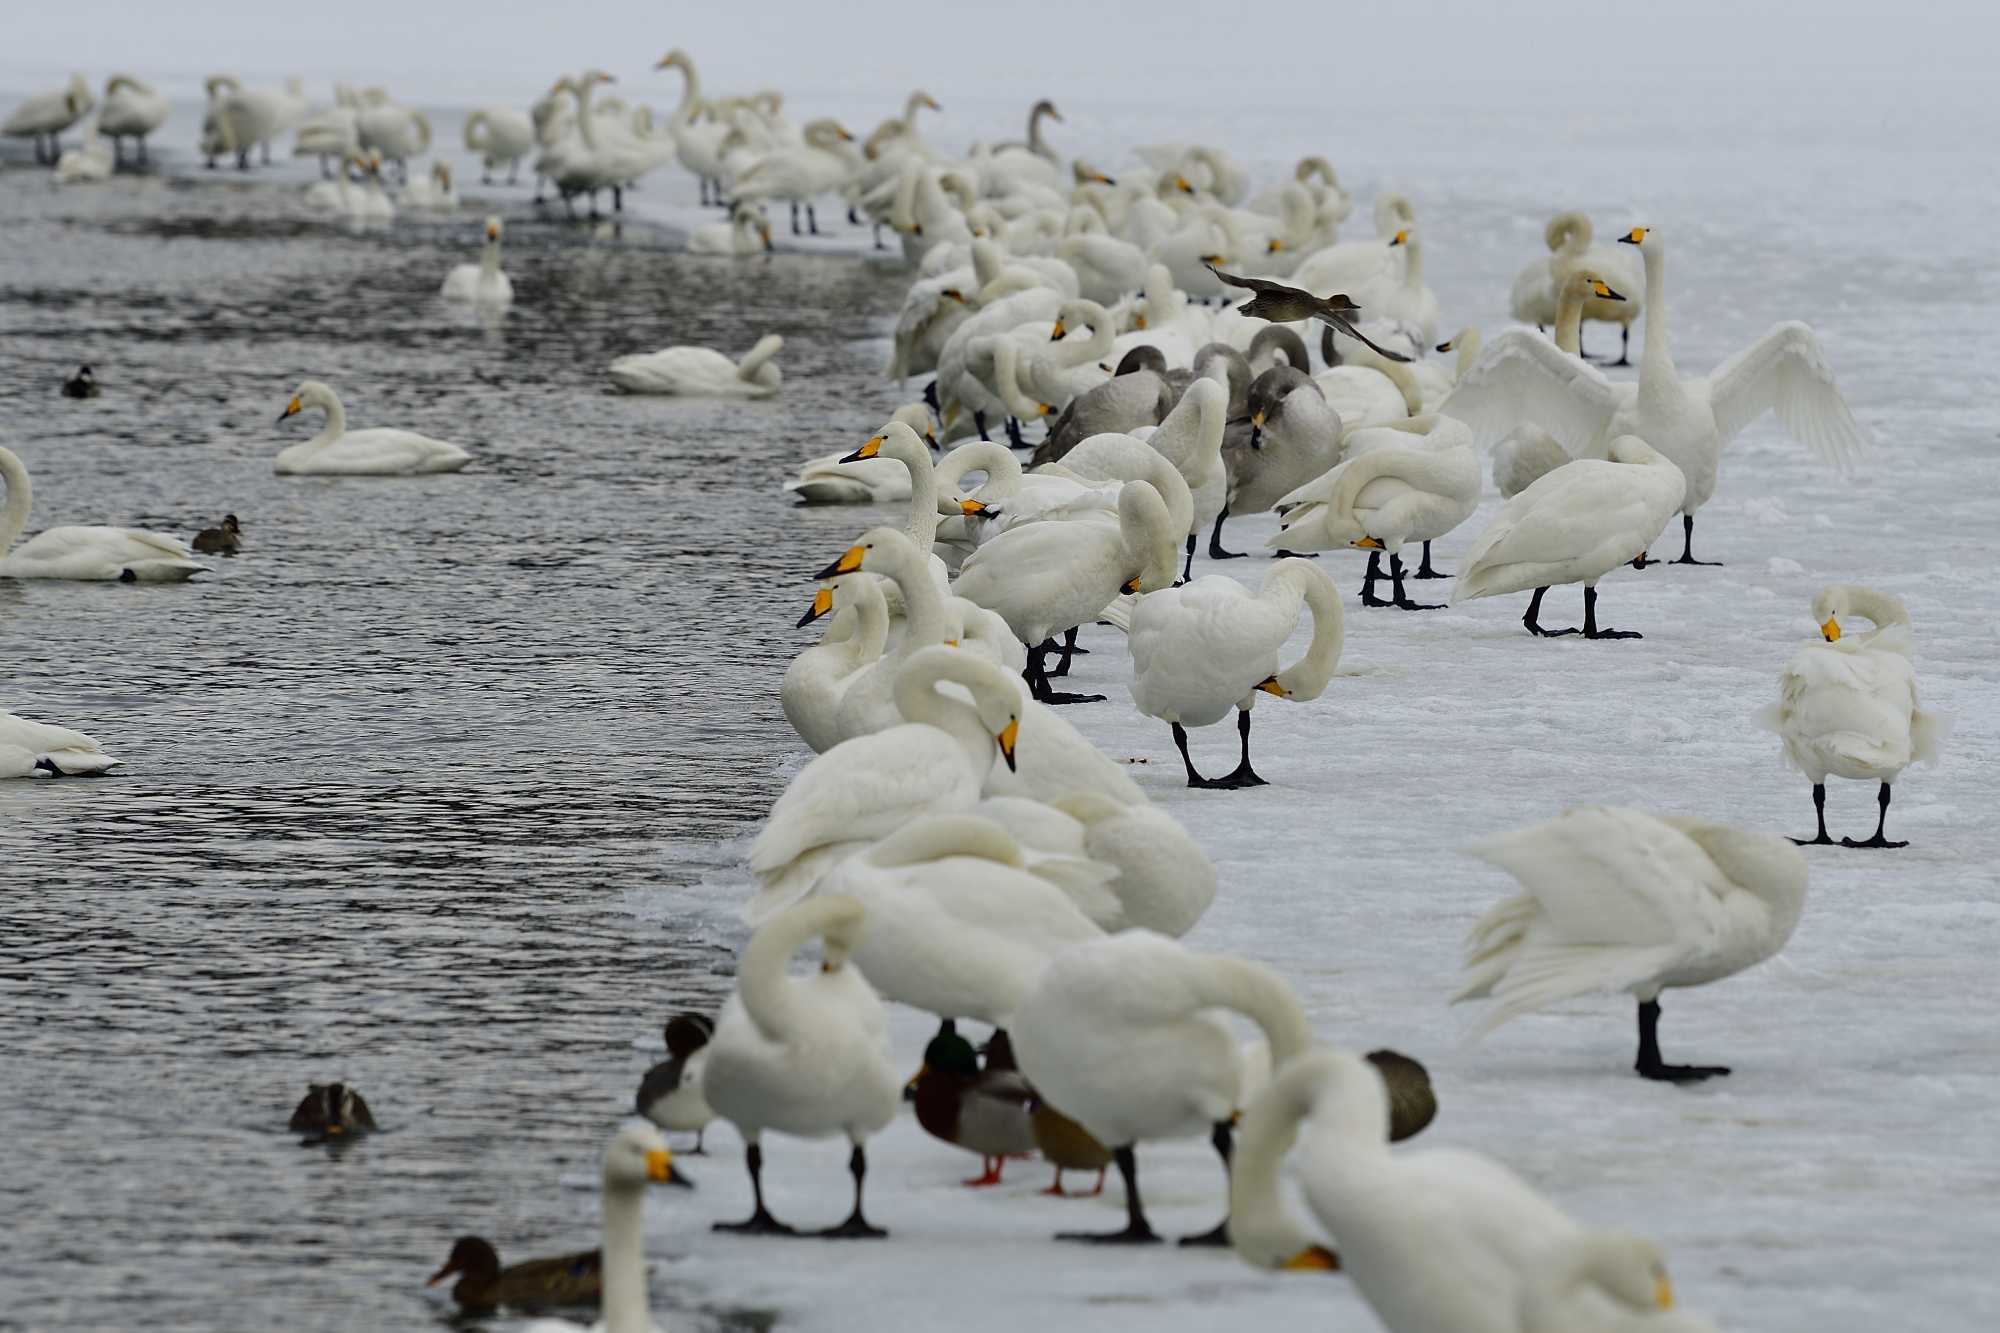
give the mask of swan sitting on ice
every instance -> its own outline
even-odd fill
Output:
[[[503,306],[511,303],[514,294],[511,281],[501,268],[502,221],[496,216],[488,216],[485,225],[485,240],[480,262],[457,265],[447,274],[440,293],[446,300],[469,301],[485,306]]]
[[[612,363],[608,373],[615,384],[625,392],[685,396],[763,398],[776,395],[783,379],[775,358],[784,343],[780,335],[768,334],[761,338],[739,363],[710,348],[676,346],[652,353],[623,356]]]
[[[1453,1000],[1493,998],[1494,1006],[1475,1031],[1481,1035],[1511,1019],[1580,995],[1625,990],[1638,998],[1639,1046],[1635,1069],[1644,1079],[1694,1081],[1730,1073],[1728,1067],[1668,1065],[1661,1058],[1657,1034],[1662,989],[1703,985],[1739,973],[1775,955],[1789,939],[1802,914],[1807,887],[1807,862],[1785,837],[1695,819],[1607,807],[1583,807],[1540,825],[1482,840],[1465,850],[1515,876],[1525,892],[1501,901],[1472,928],[1465,963],[1466,983]]]
[[[0,446],[0,478],[6,486],[6,504],[0,512],[0,578],[28,578],[84,581],[181,582],[210,568],[192,558],[193,552],[178,538],[168,534],[105,526],[67,526],[47,529],[15,549],[13,543],[25,529],[32,504],[32,489],[25,466],[14,452]]]
[[[1759,721],[1782,737],[1786,759],[1810,778],[1817,819],[1817,835],[1801,845],[1831,844],[1825,822],[1826,776],[1878,782],[1878,826],[1867,841],[1841,840],[1848,847],[1899,848],[1907,843],[1886,841],[1884,830],[1893,781],[1912,761],[1935,762],[1948,720],[1918,707],[1916,680],[1909,658],[1911,642],[1909,613],[1900,599],[1857,585],[1830,585],[1815,595],[1812,614],[1822,636],[1803,647],[1789,662],[1780,680],[1780,701],[1759,713]],[[1876,628],[1857,636],[1843,629],[1842,617],[1867,619]]]
[[[100,134],[97,125],[91,124],[82,145],[63,150],[55,165],[54,178],[58,184],[96,183],[110,179],[115,168],[114,145]]]
[[[121,762],[105,753],[97,741],[85,734],[66,727],[36,722],[0,709],[0,749],[9,747],[26,753],[33,762],[29,768],[69,776],[103,773]]]
[[[278,454],[274,469],[280,475],[411,475],[459,471],[472,459],[460,446],[412,432],[388,427],[348,432],[344,407],[335,392],[322,381],[302,381],[278,419],[280,423],[309,408],[321,408],[327,416],[321,432],[308,441],[288,447]]]

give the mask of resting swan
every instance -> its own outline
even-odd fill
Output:
[[[739,959],[736,991],[726,1003],[709,1046],[703,1077],[703,1093],[717,1114],[733,1123],[743,1137],[756,1208],[743,1223],[715,1223],[715,1230],[743,1234],[797,1234],[770,1214],[761,1191],[761,1137],[767,1129],[811,1139],[843,1134],[852,1142],[853,1209],[844,1223],[813,1234],[847,1238],[880,1238],[887,1233],[868,1224],[861,1208],[866,1168],[865,1141],[896,1118],[902,1083],[889,1059],[886,1016],[880,1000],[860,971],[848,965],[866,921],[863,905],[851,897],[829,896],[796,905],[766,923],[753,936]],[[816,937],[824,944],[821,968],[804,977],[787,976],[786,965],[799,948]]]
[[[882,458],[880,445],[873,453],[861,458],[852,450],[823,455],[802,464],[798,476],[785,482],[783,489],[803,504],[843,504],[888,503],[911,499],[914,470],[893,453]],[[892,422],[899,423],[920,434],[925,447],[934,447],[936,442],[927,406],[920,402],[902,406],[890,417]]]
[[[781,335],[769,334],[761,338],[738,364],[719,352],[706,348],[678,346],[647,354],[628,355],[615,360],[608,369],[611,380],[625,392],[689,396],[762,398],[776,395],[783,379],[774,357],[784,344]]]
[[[1878,783],[1878,826],[1869,840],[1841,839],[1847,847],[1899,848],[1908,844],[1886,840],[1884,831],[1893,781],[1912,762],[1936,762],[1948,719],[1919,708],[1915,674],[1909,659],[1911,644],[1910,616],[1901,599],[1858,585],[1829,585],[1815,596],[1811,613],[1821,635],[1796,652],[1781,676],[1779,702],[1760,712],[1758,720],[1781,736],[1786,759],[1810,778],[1817,820],[1817,835],[1802,845],[1830,845],[1825,818],[1825,779],[1829,774]],[[1842,617],[1868,619],[1875,628],[1858,636],[1844,629]]]
[[[787,668],[779,691],[783,712],[797,734],[818,754],[830,749],[842,739],[838,723],[839,704],[844,691],[858,673],[881,657],[887,642],[889,624],[886,604],[878,578],[845,578],[822,585],[797,626],[801,627],[832,613],[821,642],[799,653]]]
[[[458,264],[448,273],[440,292],[446,300],[467,301],[490,307],[504,306],[511,303],[514,294],[511,281],[501,268],[501,246],[503,226],[498,216],[488,216],[485,225],[485,242],[479,264]]]
[[[1573,997],[1604,991],[1628,991],[1638,998],[1639,1047],[1635,1068],[1642,1078],[1671,1081],[1699,1080],[1731,1072],[1723,1066],[1680,1066],[1663,1063],[1657,1042],[1658,996],[1664,988],[1702,985],[1746,970],[1780,952],[1800,920],[1807,888],[1807,862],[1786,838],[1691,818],[1608,807],[1582,807],[1544,824],[1482,840],[1465,850],[1515,876],[1525,892],[1502,901],[1475,924],[1467,945],[1466,982],[1453,1001],[1488,998],[1497,1001],[1475,1031],[1480,1035],[1515,1017]]]
[[[1714,494],[1722,446],[1767,411],[1774,411],[1787,431],[1836,469],[1846,470],[1868,446],[1869,437],[1841,396],[1818,338],[1803,322],[1782,323],[1706,377],[1681,378],[1669,351],[1664,286],[1664,242],[1655,228],[1635,227],[1619,240],[1640,247],[1646,271],[1646,339],[1638,383],[1613,383],[1594,367],[1560,354],[1550,343],[1524,338],[1497,338],[1475,370],[1454,391],[1443,410],[1472,424],[1481,446],[1494,442],[1524,420],[1543,425],[1575,455],[1602,457],[1610,440],[1636,434],[1673,463],[1687,479],[1681,508],[1686,545],[1676,564],[1701,564],[1690,553],[1694,512]]]
[[[1676,1310],[1673,1286],[1660,1247],[1645,1238],[1618,1232],[1588,1231],[1552,1245],[1528,1277],[1518,1307],[1521,1333],[1718,1333],[1715,1325],[1702,1317]]]
[[[1532,635],[1555,636],[1578,632],[1574,629],[1546,630],[1537,623],[1541,602],[1549,585],[1581,582],[1584,586],[1585,622],[1581,632],[1586,638],[1635,638],[1638,632],[1603,629],[1596,624],[1596,582],[1609,572],[1642,557],[1681,502],[1685,481],[1679,469],[1638,437],[1627,435],[1611,442],[1608,459],[1577,459],[1553,470],[1507,501],[1464,558],[1452,602],[1534,589],[1522,622]]]
[[[0,446],[0,480],[6,485],[5,509],[0,511],[0,578],[138,582],[182,582],[210,567],[194,560],[188,544],[169,534],[106,526],[64,526],[47,529],[18,547],[13,545],[25,529],[32,505],[32,488],[25,465],[12,451]],[[31,750],[41,746],[15,741]]]
[[[416,475],[459,471],[471,461],[471,455],[457,445],[412,432],[387,427],[348,432],[344,407],[335,392],[325,383],[309,379],[301,383],[278,418],[279,423],[309,408],[320,408],[327,414],[321,432],[306,442],[289,446],[278,454],[274,470],[281,475]]]
[[[27,754],[30,768],[67,776],[98,774],[115,767],[120,761],[104,752],[96,740],[70,728],[32,721],[0,709],[0,748],[11,748]]]
[[[1236,788],[1265,784],[1252,768],[1249,755],[1250,713],[1260,691],[1301,703],[1318,698],[1332,679],[1343,643],[1344,623],[1338,592],[1331,578],[1308,561],[1292,559],[1275,562],[1256,594],[1228,577],[1213,576],[1143,596],[1132,614],[1129,638],[1134,672],[1132,696],[1141,713],[1169,723],[1191,787]],[[1237,712],[1242,755],[1237,769],[1221,779],[1199,775],[1189,755],[1186,726],[1206,727],[1220,720],[1233,707]],[[1277,655],[1294,630],[1302,608],[1311,611],[1313,636],[1304,657],[1280,670]]]

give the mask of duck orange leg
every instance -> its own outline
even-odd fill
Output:
[[[982,1155],[982,1164],[983,1170],[980,1176],[961,1182],[966,1188],[982,1188],[1002,1183],[1001,1173],[1005,1158],[989,1157]]]

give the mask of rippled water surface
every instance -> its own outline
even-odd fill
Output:
[[[502,1237],[515,1250],[588,1244],[595,1228],[594,1159],[677,1001],[712,1002],[726,985],[734,935],[714,919],[622,910],[629,891],[684,882],[697,866],[671,849],[728,835],[762,814],[790,748],[774,686],[796,638],[761,599],[772,580],[796,589],[855,518],[794,512],[774,499],[787,463],[877,423],[892,404],[867,327],[895,307],[900,281],[859,262],[780,256],[739,273],[673,253],[673,235],[511,219],[506,242],[519,302],[496,327],[453,313],[432,295],[471,229],[405,220],[389,232],[353,233],[302,216],[289,191],[149,178],[57,195],[39,173],[7,171],[0,196],[0,439],[24,457],[36,485],[31,527],[110,521],[190,534],[232,510],[243,519],[247,550],[186,587],[0,582],[0,707],[92,731],[126,766],[102,781],[10,782],[0,793],[0,1020],[9,1072],[0,1089],[3,1326],[207,1326],[262,1309],[294,1329],[405,1326],[429,1317],[412,1288],[462,1230]],[[268,460],[315,426],[273,418],[305,376],[332,382],[356,425],[393,424],[466,443],[476,460],[464,474],[424,479],[278,478]],[[768,327],[786,333],[784,406],[634,400],[609,391],[602,369],[616,355],[682,341],[737,348]],[[392,1133],[330,1162],[281,1131],[308,1079],[356,1082]],[[80,360],[96,366],[104,396],[74,403],[56,389]]]

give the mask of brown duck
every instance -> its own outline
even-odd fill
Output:
[[[1345,294],[1335,294],[1326,298],[1318,298],[1303,290],[1268,280],[1235,276],[1208,264],[1210,271],[1224,284],[1252,291],[1253,298],[1238,308],[1239,313],[1277,323],[1285,323],[1304,320],[1318,320],[1394,361],[1409,362],[1411,358],[1378,345],[1359,330],[1354,321],[1362,311]]]
[[[342,1082],[326,1084],[310,1084],[308,1092],[295,1109],[288,1124],[289,1131],[304,1133],[320,1140],[333,1139],[377,1130],[378,1126],[367,1104],[358,1091]]]
[[[457,1239],[445,1264],[425,1283],[432,1286],[455,1274],[461,1275],[450,1292],[462,1310],[485,1313],[504,1306],[526,1310],[571,1306],[598,1306],[602,1296],[602,1266],[600,1250],[532,1260],[502,1267],[495,1246],[481,1237],[468,1236]]]
[[[209,554],[235,555],[242,546],[240,522],[235,514],[227,514],[218,526],[202,529],[192,540],[193,549],[198,553]]]
[[[1005,1157],[1030,1154],[1036,1145],[1027,1107],[1034,1092],[1015,1066],[1006,1033],[997,1031],[989,1043],[987,1067],[981,1071],[973,1045],[954,1030],[942,1030],[926,1046],[923,1064],[911,1084],[918,1123],[936,1138],[981,1155],[982,1175],[962,1182],[970,1188],[1000,1184]]]

